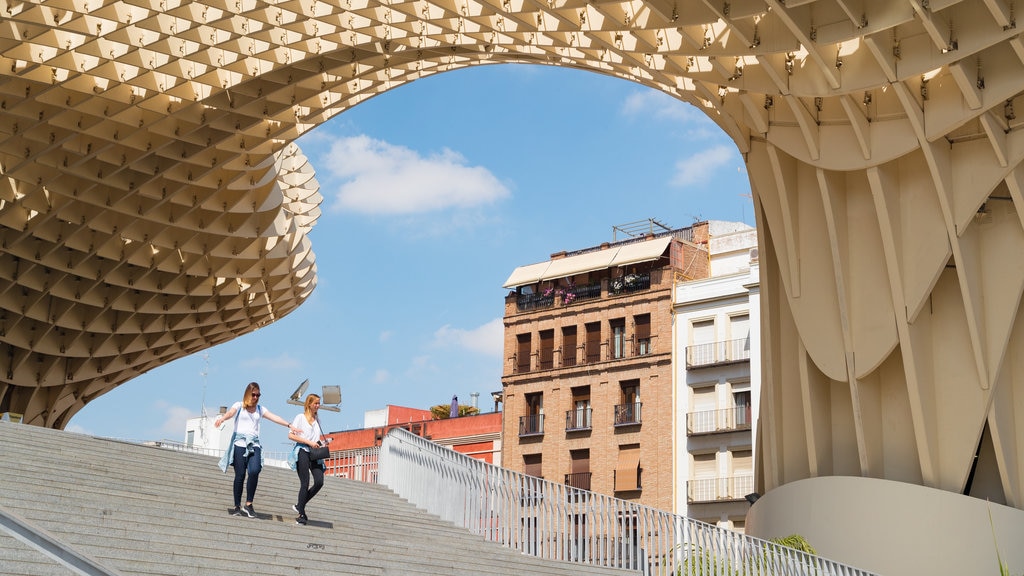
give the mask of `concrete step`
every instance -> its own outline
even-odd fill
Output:
[[[447,574],[559,576],[624,574],[623,571],[536,559],[487,541],[409,504],[382,486],[328,477],[322,490],[306,509],[312,519],[308,526],[295,525],[292,507],[299,485],[294,470],[265,466],[254,503],[258,519],[230,516],[232,472],[222,473],[216,466],[218,459],[148,446],[15,424],[0,423],[0,461],[9,465],[0,465],[0,507],[14,512],[60,539],[67,547],[127,576],[156,574],[250,576],[255,565],[261,575],[345,574],[382,576]],[[0,540],[0,560],[9,556],[18,576],[63,576],[69,572],[44,555],[24,546],[5,546]]]

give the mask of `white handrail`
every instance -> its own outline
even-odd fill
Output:
[[[474,459],[396,427],[387,433],[381,445],[377,480],[411,503],[487,539],[542,558],[633,570],[646,575],[785,576],[873,576],[870,572],[685,517],[508,470]]]

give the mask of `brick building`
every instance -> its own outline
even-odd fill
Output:
[[[504,398],[503,457],[505,467],[566,484],[667,510],[673,505],[673,390],[672,289],[677,280],[706,278],[710,270],[707,222],[685,228],[655,232],[574,252],[553,254],[550,260],[516,268],[503,286],[512,290],[505,299],[505,329],[502,385]]]

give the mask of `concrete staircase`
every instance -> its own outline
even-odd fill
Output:
[[[232,474],[219,471],[215,458],[24,425],[0,422],[0,574],[13,576],[120,575],[228,576],[377,575],[536,575],[540,576],[623,575],[625,571],[536,559],[487,541],[410,505],[382,486],[329,477],[322,492],[307,506],[308,526],[295,525],[292,508],[299,485],[293,470],[265,467],[254,503],[258,519],[230,516]]]

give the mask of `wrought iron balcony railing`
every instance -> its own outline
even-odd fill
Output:
[[[566,412],[566,431],[571,431],[590,430],[592,426],[592,408],[580,408],[572,410]]]
[[[622,404],[614,406],[614,426],[636,425],[641,423],[641,409],[642,405],[639,401],[634,403]]]
[[[519,422],[519,436],[523,436],[540,435],[544,433],[544,414],[532,414],[534,415],[521,416]]]
[[[576,473],[571,473],[565,474],[565,485],[574,488],[585,490],[590,490],[592,473],[590,472],[578,472]]]

